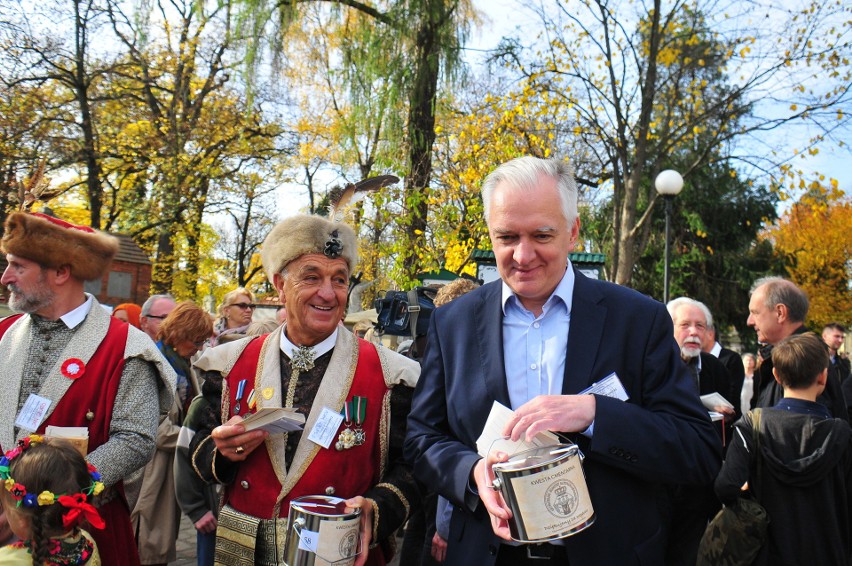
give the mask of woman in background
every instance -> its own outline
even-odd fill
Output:
[[[112,315],[113,316],[139,329],[141,328],[140,324],[141,306],[131,303],[118,304],[113,308]]]
[[[742,354],[742,360],[745,372],[745,376],[742,387],[740,400],[742,415],[746,414],[750,409],[751,400],[754,392],[754,384],[753,377],[756,366],[756,358],[754,354],[748,353]]]
[[[218,311],[218,319],[214,327],[215,337],[215,343],[218,344],[245,337],[247,328],[251,324],[254,311],[256,307],[253,295],[247,289],[240,287],[225,295]]]

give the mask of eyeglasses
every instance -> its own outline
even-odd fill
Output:
[[[146,318],[156,319],[163,320],[168,316],[166,315],[152,315],[148,314],[150,315],[142,315]]]
[[[256,309],[256,305],[255,304],[245,303],[233,303],[227,306],[232,306],[237,307],[243,310],[248,309],[254,310]]]

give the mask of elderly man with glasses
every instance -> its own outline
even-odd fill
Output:
[[[140,316],[140,327],[150,338],[156,342],[159,329],[162,322],[175,307],[176,303],[174,297],[164,294],[157,294],[148,298],[142,306]]]
[[[393,533],[401,526],[422,495],[401,454],[411,391],[419,375],[419,367],[411,360],[354,336],[339,324],[345,312],[350,275],[357,262],[357,241],[351,227],[316,216],[299,215],[280,222],[264,241],[261,255],[264,268],[287,311],[286,322],[268,335],[233,342],[207,350],[196,363],[208,381],[222,381],[222,411],[196,433],[189,448],[194,467],[205,480],[226,484],[217,532],[216,563],[251,566],[281,563],[290,501],[303,495],[337,496],[350,511],[361,509],[361,551],[354,564],[381,565],[391,558]],[[290,407],[306,416],[304,431],[272,434],[259,430],[247,431],[241,423],[249,414],[266,407]]]

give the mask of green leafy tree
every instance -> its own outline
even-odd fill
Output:
[[[779,155],[771,148],[756,156],[744,147],[756,135],[765,142],[771,132],[790,125],[807,123],[819,133],[802,143],[807,148],[831,135],[850,120],[841,110],[850,100],[850,7],[842,2],[812,3],[800,11],[787,11],[781,6],[765,6],[747,2],[726,5],[724,9],[695,1],[680,0],[665,5],[659,0],[647,3],[580,0],[541,7],[539,11],[545,30],[528,54],[518,42],[504,44],[504,59],[520,72],[533,92],[548,94],[552,104],[558,104],[576,139],[578,176],[603,191],[594,201],[612,200],[610,278],[619,284],[630,284],[651,232],[648,228],[657,199],[652,181],[658,172],[678,163],[685,178],[718,161],[732,160],[729,167],[748,171],[744,175],[768,174],[767,186],[780,180],[787,155]],[[691,159],[682,159],[688,149]]]
[[[255,162],[266,160],[281,153],[275,142],[281,132],[278,126],[267,123],[258,107],[249,107],[245,97],[236,90],[227,88],[230,64],[225,56],[231,44],[231,6],[227,1],[208,8],[205,4],[187,3],[169,3],[169,9],[177,11],[177,19],[165,25],[163,42],[147,44],[147,28],[139,26],[114,3],[109,6],[114,31],[127,51],[128,64],[115,87],[123,92],[129,92],[138,103],[128,114],[136,119],[124,126],[118,138],[125,145],[116,152],[123,160],[130,154],[136,158],[127,162],[130,181],[148,221],[134,226],[135,234],[155,233],[139,239],[148,244],[154,258],[151,292],[168,292],[175,283],[176,276],[184,280],[183,287],[189,288],[198,277],[204,214],[218,187]],[[178,240],[185,240],[184,255],[178,253]],[[160,12],[167,12],[165,5],[159,4]]]
[[[817,178],[808,183],[806,193],[784,213],[780,219],[766,230],[762,237],[773,244],[775,252],[782,263],[788,277],[808,293],[810,304],[808,320],[810,326],[818,330],[829,322],[840,322],[848,325],[852,320],[852,225],[852,200],[838,188],[837,181]]]
[[[338,24],[327,27],[333,34],[345,30],[345,36],[339,36],[334,46],[339,46],[344,73],[349,79],[350,92],[345,105],[335,100],[334,111],[347,118],[340,121],[340,138],[358,139],[361,149],[372,135],[402,142],[393,144],[395,154],[391,161],[402,166],[394,172],[404,178],[404,192],[398,195],[386,192],[374,203],[379,209],[390,195],[400,206],[391,226],[401,246],[392,268],[396,282],[406,285],[420,268],[422,238],[428,221],[428,203],[432,169],[432,150],[435,139],[435,119],[441,79],[452,77],[458,62],[459,48],[465,41],[469,22],[475,17],[469,0],[405,0],[382,2],[375,5],[339,0],[330,3]],[[281,2],[274,5],[250,3],[245,6],[251,22],[251,34],[257,40],[267,31],[270,20],[280,24],[280,33],[274,34],[273,52],[281,54],[295,24],[303,20],[306,3]],[[371,152],[362,151],[357,160],[360,177],[372,170],[375,162]],[[378,89],[380,105],[373,105],[372,87],[376,84],[385,85]],[[366,112],[370,114],[369,127],[360,130],[366,121],[354,119]],[[377,242],[383,235],[374,231],[369,239]],[[399,112],[406,116],[404,122],[396,119]]]

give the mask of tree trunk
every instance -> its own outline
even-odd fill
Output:
[[[403,262],[404,270],[409,277],[413,277],[418,267],[417,263],[418,257],[416,247],[413,243],[425,234],[428,214],[428,203],[426,195],[429,186],[432,168],[432,149],[435,138],[435,103],[440,67],[440,47],[437,40],[439,22],[444,20],[443,0],[430,0],[417,35],[414,81],[410,92],[408,125],[409,137],[409,173],[405,181],[405,189],[409,220],[406,226],[406,240],[412,244],[407,247]]]
[[[174,223],[170,223],[162,224],[158,236],[157,250],[152,270],[152,276],[150,294],[167,294],[171,293],[173,277],[174,247],[173,239]]]
[[[81,4],[80,0],[75,0],[75,51],[73,77],[73,82],[75,94],[80,111],[81,129],[83,136],[82,156],[86,166],[87,176],[86,185],[90,211],[90,226],[96,229],[101,229],[101,213],[103,204],[102,183],[101,178],[102,172],[96,138],[95,126],[93,121],[88,89],[89,84],[87,74],[88,20],[81,16]]]

